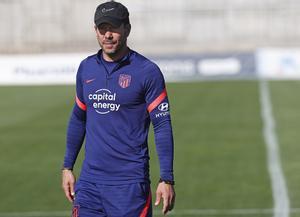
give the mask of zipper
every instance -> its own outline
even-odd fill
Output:
[[[121,68],[121,67],[127,59],[129,57],[126,57],[126,59],[120,62],[115,66],[111,72],[112,73],[109,73],[103,62],[101,57],[100,56],[100,60],[102,64],[104,69],[105,69],[106,73],[106,80],[105,85],[108,90],[109,81],[112,77],[112,74],[120,68]]]
[[[104,68],[106,72],[106,85],[105,83],[107,90],[109,86],[109,80],[113,79],[112,78],[113,73],[118,70],[121,66],[123,62],[119,62],[113,69],[110,74],[109,72],[103,63],[102,63]]]
[[[108,76],[106,72],[106,89],[108,89]]]

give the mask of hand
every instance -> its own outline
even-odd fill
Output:
[[[70,202],[73,202],[75,197],[74,184],[75,186],[76,179],[72,171],[73,170],[63,169],[62,172],[62,187],[65,193],[65,195]]]
[[[163,199],[163,206],[162,213],[165,215],[170,211],[173,209],[175,202],[175,191],[173,185],[167,184],[163,182],[160,182],[158,185],[156,192],[156,197],[155,206],[158,206],[160,203],[162,197]]]

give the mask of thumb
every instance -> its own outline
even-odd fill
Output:
[[[74,182],[70,182],[70,194],[72,198],[73,200],[75,195],[74,185],[75,183]]]
[[[72,184],[74,183],[70,184],[70,193],[73,198],[75,194],[74,188],[74,184]]]
[[[158,206],[160,202],[162,196],[161,192],[156,192],[156,197],[155,206]]]

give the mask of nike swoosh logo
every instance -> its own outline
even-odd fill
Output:
[[[86,85],[87,84],[92,82],[96,79],[94,77],[93,79],[85,80]]]

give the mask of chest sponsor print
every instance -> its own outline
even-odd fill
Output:
[[[98,114],[107,114],[110,112],[117,112],[120,108],[120,104],[116,103],[116,99],[117,95],[116,93],[112,93],[110,90],[106,89],[100,89],[96,91],[94,92],[96,93],[90,94],[89,93],[88,98],[91,102],[92,100],[92,106]]]

